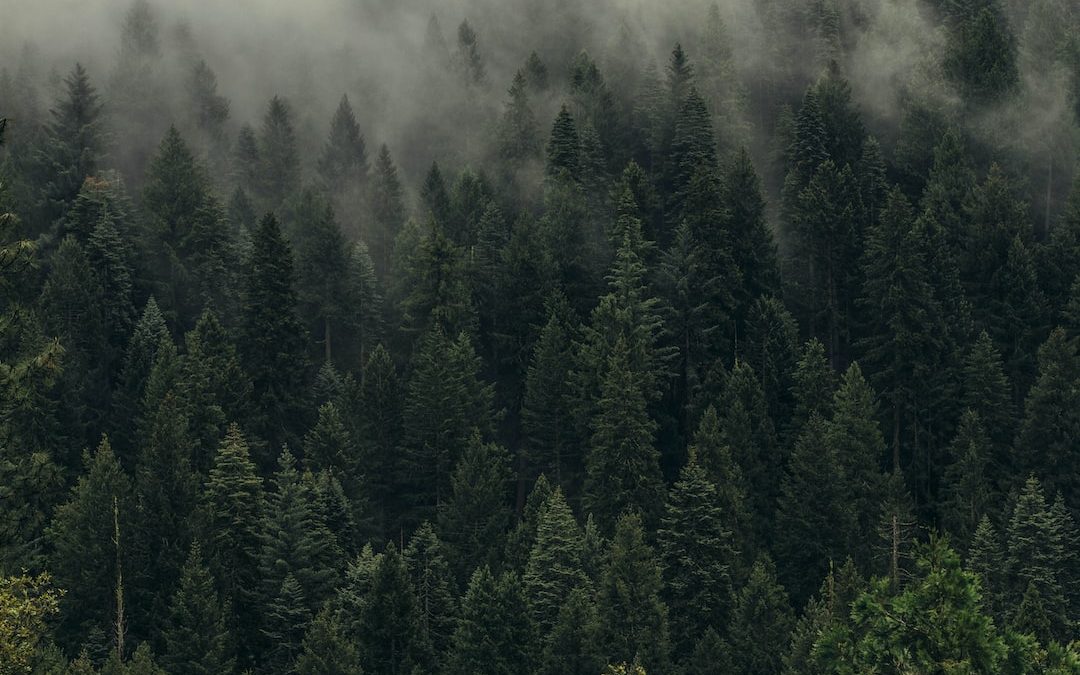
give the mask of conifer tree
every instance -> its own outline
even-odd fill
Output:
[[[581,448],[574,429],[573,393],[570,378],[574,330],[571,311],[564,297],[557,295],[549,299],[547,320],[540,332],[527,373],[521,414],[523,431],[531,471],[551,476],[555,483],[570,494],[577,494],[582,472]]]
[[[1007,574],[1007,597],[1014,610],[1013,619],[1024,610],[1025,600],[1031,601],[1029,589],[1034,586],[1042,611],[1053,635],[1061,639],[1067,634],[1069,625],[1068,600],[1065,594],[1064,582],[1069,581],[1065,576],[1062,532],[1053,519],[1040,482],[1032,476],[1025,483],[1015,503],[1006,530],[1007,553],[1004,559],[1004,568]]]
[[[693,443],[689,450],[704,472],[706,481],[714,486],[716,493],[715,504],[721,519],[721,528],[730,537],[732,550],[741,552],[741,557],[748,555],[754,543],[751,517],[748,508],[747,489],[742,469],[735,461],[730,447],[726,445],[715,406],[709,406],[703,414],[693,437]],[[733,567],[729,572],[733,579],[742,578],[743,566],[733,563]]]
[[[942,492],[946,496],[941,507],[941,519],[944,526],[953,536],[960,550],[971,540],[981,521],[993,507],[992,500],[992,488],[989,482],[987,468],[992,448],[979,414],[968,408],[960,419],[957,435],[949,449],[952,462],[946,470]]]
[[[730,234],[733,257],[742,277],[742,299],[739,304],[744,313],[749,303],[757,297],[777,294],[780,289],[780,281],[776,247],[765,217],[766,206],[758,176],[746,150],[741,148],[734,161],[725,173],[723,183],[724,202],[727,206],[726,226]]]
[[[379,343],[373,350],[364,365],[356,406],[346,407],[346,418],[359,426],[354,436],[359,441],[369,474],[368,484],[371,502],[384,526],[389,525],[393,513],[397,511],[397,486],[403,477],[398,450],[399,440],[402,436],[403,393],[390,353]]]
[[[373,221],[372,230],[367,241],[372,253],[373,261],[380,276],[385,278],[389,265],[394,243],[405,221],[405,209],[403,201],[403,190],[398,173],[386,144],[380,147],[372,173],[369,198]]]
[[[375,563],[371,571],[370,589],[359,614],[359,647],[361,663],[372,673],[405,674],[427,663],[429,646],[425,640],[426,636],[420,629],[420,614],[415,593],[410,581],[405,561],[391,543]]]
[[[64,80],[64,93],[49,112],[51,119],[45,126],[45,138],[42,150],[36,159],[40,167],[44,189],[41,199],[39,222],[42,227],[47,226],[64,213],[77,195],[86,177],[94,173],[105,149],[101,115],[102,104],[86,70],[77,62],[75,67]]]
[[[783,654],[787,651],[794,619],[787,593],[777,581],[774,567],[770,559],[761,556],[754,564],[746,584],[736,595],[730,631],[734,665],[737,672],[755,675],[771,675],[780,672]]]
[[[499,132],[500,146],[500,156],[515,166],[522,162],[539,157],[540,151],[540,142],[537,121],[529,100],[529,86],[525,74],[519,70],[515,75],[508,93],[509,97],[505,107]]]
[[[778,297],[758,297],[750,306],[745,323],[745,338],[740,338],[739,357],[746,360],[760,378],[770,417],[780,425],[791,418],[794,412],[793,378],[800,354],[798,342],[798,329],[794,318]],[[785,436],[782,426],[778,431],[781,437]]]
[[[234,666],[232,637],[226,624],[226,611],[219,600],[210,572],[203,560],[200,546],[197,541],[192,547],[181,573],[180,582],[171,604],[169,622],[163,636],[167,647],[164,662],[171,672],[207,675],[232,671]]]
[[[129,340],[119,378],[113,404],[113,419],[126,421],[114,425],[115,444],[122,464],[129,471],[134,469],[135,451],[133,434],[134,430],[129,422],[138,418],[147,381],[153,368],[158,348],[168,337],[168,329],[155,300],[152,295],[147,301],[140,318]]]
[[[311,620],[310,600],[305,595],[302,587],[293,574],[289,571],[284,578],[276,594],[268,598],[264,605],[265,613],[261,620],[263,638],[268,647],[262,654],[262,663],[265,668],[272,671],[285,671],[301,653],[302,642],[306,629]]]
[[[258,136],[259,166],[258,176],[261,193],[267,206],[273,207],[282,203],[286,197],[299,188],[300,168],[291,107],[282,97],[274,96],[268,104]]]
[[[261,544],[258,560],[258,569],[263,602],[275,602],[275,598],[286,600],[289,594],[299,594],[308,619],[330,594],[339,578],[338,561],[341,555],[333,536],[319,514],[308,483],[303,480],[292,455],[286,450],[280,455],[278,472],[272,478],[273,490],[267,495],[267,506],[260,533]]]
[[[640,512],[649,523],[657,522],[663,502],[663,483],[654,442],[655,424],[650,418],[646,409],[647,395],[635,374],[626,340],[620,336],[608,360],[602,381],[597,413],[592,422],[592,444],[586,458],[585,506],[609,531],[621,513],[628,509]]]
[[[332,194],[340,193],[348,189],[358,189],[364,185],[368,177],[368,162],[365,141],[347,95],[343,95],[331,122],[331,127],[318,164],[319,174]]]
[[[547,147],[547,156],[546,175],[553,179],[566,179],[577,180],[580,175],[581,150],[579,137],[574,118],[564,104],[560,110],[555,120]]]
[[[446,557],[445,548],[430,523],[425,522],[415,532],[403,554],[417,598],[420,625],[432,650],[433,657],[437,663],[442,663],[448,652],[456,625],[458,609],[457,586]]]
[[[202,528],[201,535],[208,565],[214,576],[222,600],[229,602],[236,618],[231,625],[236,642],[237,654],[241,663],[248,663],[252,657],[253,637],[252,628],[256,623],[255,591],[258,581],[258,557],[261,546],[261,529],[266,505],[262,483],[249,452],[249,447],[239,428],[234,423],[229,428],[213,460],[200,497]]]
[[[310,624],[303,640],[302,647],[303,652],[297,660],[294,669],[297,675],[362,675],[363,670],[360,664],[357,647],[344,636],[340,623],[331,611],[324,609],[318,613]]]
[[[804,346],[793,375],[792,393],[795,403],[794,411],[789,426],[789,433],[797,434],[803,425],[816,413],[826,419],[831,417],[834,394],[837,384],[837,376],[828,363],[823,343],[813,337]]]
[[[966,562],[966,568],[978,576],[989,612],[999,621],[1005,616],[1007,592],[1004,559],[1005,554],[997,531],[991,522],[988,515],[984,514],[980,520],[971,541]]]
[[[131,481],[120,466],[107,438],[103,438],[95,452],[84,454],[85,470],[73,486],[68,500],[57,507],[47,533],[53,552],[49,566],[58,587],[67,589],[60,602],[60,622],[58,636],[60,643],[75,651],[88,631],[95,628],[101,631],[109,630],[115,615],[116,584],[120,567],[131,571],[128,544],[132,520]],[[121,539],[119,555],[115,535],[114,507],[120,523]]]
[[[1039,351],[1039,374],[1025,401],[1024,415],[1016,442],[1016,468],[1036,475],[1050,491],[1070,494],[1075,484],[1077,467],[1075,444],[1080,437],[1079,397],[1080,363],[1075,344],[1067,339],[1063,330],[1055,329]]]
[[[506,449],[494,443],[485,443],[474,433],[457,462],[449,481],[449,493],[447,499],[439,505],[438,520],[440,538],[446,543],[450,561],[458,579],[464,581],[471,571],[485,564],[492,567],[497,567],[510,520],[510,513],[507,505],[510,483],[509,458]]]
[[[1009,380],[1004,371],[1002,360],[989,335],[983,330],[971,346],[964,360],[962,371],[961,402],[965,409],[970,409],[978,415],[993,446],[992,453],[988,458],[989,477],[994,487],[1003,493],[1008,491],[1012,468],[1011,446],[1015,439],[1016,421],[1016,410],[1013,402]]]
[[[254,426],[255,433],[267,442],[272,449],[295,437],[297,426],[304,418],[303,404],[304,394],[303,388],[307,367],[304,329],[296,313],[297,297],[292,255],[275,218],[269,214],[262,219],[255,237],[251,260],[248,266],[242,321],[240,352],[247,371],[252,380],[253,392],[258,411]],[[258,463],[266,469],[269,457],[260,457]]]
[[[599,654],[601,650],[598,640],[599,620],[595,601],[589,591],[579,586],[571,591],[559,608],[557,620],[550,634],[544,643],[539,671],[545,675],[590,675],[599,671],[602,662]]]
[[[526,565],[523,580],[524,590],[540,640],[547,640],[557,624],[559,609],[571,592],[587,582],[582,567],[582,533],[560,489],[556,488],[552,494],[543,504],[538,515],[536,539]]]
[[[624,514],[619,518],[611,544],[610,554],[597,591],[600,625],[599,634],[609,663],[634,662],[654,671],[663,672],[669,666],[668,609],[660,597],[663,586],[661,570],[652,547],[645,542],[641,516],[634,514]]]
[[[788,589],[795,605],[802,606],[825,576],[830,564],[841,560],[849,542],[858,542],[857,514],[846,499],[849,493],[845,472],[836,448],[827,440],[828,424],[819,417],[812,417],[805,426],[795,445],[782,483],[775,524],[779,577]]]
[[[421,335],[426,331],[437,328],[448,335],[455,335],[463,331],[473,333],[476,327],[476,313],[472,302],[466,263],[465,251],[450,239],[445,228],[438,220],[433,220],[423,237],[405,273],[409,291],[402,305],[406,329],[412,334]]]
[[[843,475],[843,488],[847,493],[853,520],[850,540],[845,545],[847,551],[864,569],[871,559],[869,545],[880,517],[880,495],[885,479],[881,469],[885,459],[885,447],[878,423],[878,412],[875,393],[864,378],[857,363],[853,363],[843,375],[834,397],[832,418],[827,424],[825,440],[834,453]]]
[[[461,617],[454,635],[451,654],[447,664],[447,672],[456,675],[463,675],[480,672],[495,675],[509,675],[530,671],[534,657],[534,630],[528,615],[520,581],[514,573],[506,572],[496,578],[485,564],[474,572],[462,601]]]
[[[691,655],[703,626],[726,626],[729,619],[733,572],[738,569],[737,560],[739,552],[732,545],[732,533],[724,527],[731,519],[724,516],[717,489],[692,450],[689,460],[669,494],[666,512],[657,535],[665,581],[665,598],[671,611],[671,632],[675,658],[679,661]]]

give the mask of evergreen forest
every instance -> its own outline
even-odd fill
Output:
[[[1065,0],[329,0],[304,2],[182,0],[0,1],[0,675],[1080,675],[1080,2]]]

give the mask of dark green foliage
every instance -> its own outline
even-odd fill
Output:
[[[268,443],[271,454],[283,443],[295,439],[298,425],[304,418],[304,384],[307,368],[305,333],[296,311],[298,301],[292,255],[275,218],[269,214],[262,219],[255,235],[252,254],[247,266],[246,291],[243,306],[240,351],[243,362],[252,382],[254,399],[257,407],[253,428],[256,434]],[[270,463],[271,455],[259,457],[259,463],[265,470]]]
[[[293,670],[299,675],[363,675],[356,646],[347,640],[337,619],[330,612],[323,610],[312,621],[302,643],[303,652],[297,660]]]
[[[962,415],[956,437],[949,449],[952,462],[945,471],[943,493],[947,496],[942,505],[941,518],[944,529],[951,533],[961,550],[972,538],[981,521],[995,506],[992,501],[993,489],[988,476],[988,469],[992,447],[979,414],[969,409]]]
[[[794,446],[781,487],[775,522],[776,539],[774,549],[778,557],[779,577],[789,591],[794,604],[801,607],[817,587],[831,563],[840,561],[849,542],[857,544],[860,540],[855,517],[858,512],[847,504],[851,494],[848,488],[856,483],[845,481],[845,470],[836,447],[829,441],[827,423],[819,417],[812,417],[805,426]]]
[[[456,625],[458,602],[455,590],[457,585],[452,575],[443,545],[430,523],[424,523],[414,534],[404,552],[411,580],[416,592],[419,611],[419,622],[437,662],[441,662],[448,652]]]
[[[170,672],[206,675],[228,672],[234,668],[234,662],[231,656],[232,640],[226,624],[226,611],[219,600],[211,575],[202,558],[200,546],[195,542],[181,573],[180,583],[171,605],[169,622],[164,634],[167,649],[163,662]]]
[[[471,571],[484,564],[497,568],[504,538],[510,521],[508,502],[510,483],[509,458],[505,448],[493,443],[485,443],[474,433],[461,454],[449,479],[449,492],[444,502],[438,503],[438,531],[448,550],[448,556],[458,579],[463,583]]]
[[[452,472],[468,446],[474,434],[488,435],[492,424],[492,387],[479,378],[480,360],[475,354],[469,337],[463,333],[453,341],[435,329],[423,336],[418,347],[405,401],[403,418],[406,422],[403,435],[402,482],[409,489],[405,497],[414,523],[430,518],[438,507],[449,498]]]
[[[627,514],[620,517],[616,525],[608,560],[598,587],[599,635],[608,663],[631,662],[640,663],[647,668],[663,673],[669,665],[668,609],[660,597],[663,585],[660,566],[651,546],[645,542],[641,516],[635,514]]]
[[[732,532],[724,528],[731,520],[731,514],[725,514],[716,485],[711,481],[694,452],[668,496],[667,508],[658,533],[658,539],[666,586],[665,598],[671,611],[671,629],[674,654],[677,660],[692,656],[701,626],[726,626],[729,618],[734,573],[738,568],[737,560],[739,552],[733,545]]]
[[[273,207],[283,202],[285,198],[299,188],[300,168],[291,108],[284,99],[274,96],[268,104],[259,133],[258,142],[258,188],[266,206]]]
[[[380,148],[372,173],[369,201],[373,220],[371,231],[367,242],[371,248],[373,261],[380,276],[385,276],[389,265],[394,242],[405,221],[405,208],[403,202],[403,192],[399,177],[388,148],[384,143]]]
[[[347,96],[343,96],[332,119],[328,137],[318,164],[319,173],[331,193],[340,193],[348,189],[356,189],[364,185],[368,177],[368,162],[365,142],[351,105]]]
[[[370,571],[369,587],[358,617],[360,662],[365,666],[365,672],[395,675],[409,673],[426,662],[429,646],[421,629],[421,614],[417,599],[410,581],[405,561],[393,545],[389,545],[384,553],[378,557]]]
[[[529,671],[534,657],[534,629],[527,612],[521,583],[514,573],[506,572],[497,578],[486,565],[478,568],[472,576],[462,601],[461,616],[453,638],[453,644],[446,672],[458,675],[481,673],[493,675],[512,675]]]
[[[119,565],[131,574],[129,549],[132,508],[131,481],[121,468],[107,439],[103,439],[96,451],[85,455],[85,472],[76,482],[66,503],[57,507],[47,533],[53,550],[49,567],[60,588],[68,589],[62,600],[62,620],[58,636],[62,644],[74,651],[88,631],[95,628],[100,631],[109,630],[115,608],[114,602]],[[121,518],[121,549],[118,555],[115,533],[114,512]]]
[[[553,178],[567,178],[576,180],[579,176],[581,157],[580,142],[574,118],[564,104],[556,117],[547,148],[547,158],[546,173]]]
[[[790,633],[795,621],[786,591],[778,584],[773,563],[766,557],[761,557],[754,563],[745,586],[737,593],[730,629],[733,661],[737,672],[758,675],[771,675],[780,672],[783,654],[787,651]]]
[[[555,625],[544,643],[540,671],[547,675],[591,675],[599,671],[602,661],[599,654],[602,650],[598,641],[598,620],[596,604],[589,591],[582,587],[574,588],[561,604]]]
[[[537,527],[536,538],[527,562],[523,578],[524,589],[535,626],[540,638],[546,641],[557,625],[560,608],[572,591],[587,584],[582,563],[582,533],[560,489],[556,489],[542,505],[537,516]]]

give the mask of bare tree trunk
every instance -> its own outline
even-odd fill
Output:
[[[121,562],[121,543],[120,534],[118,500],[114,495],[113,504],[114,528],[114,544],[116,555],[116,562],[117,574],[115,596],[116,594],[116,615],[114,628],[115,632],[116,648],[117,657],[121,663],[124,655],[124,639],[126,630],[124,612],[123,580]]]

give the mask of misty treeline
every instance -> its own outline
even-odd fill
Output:
[[[163,3],[70,7],[63,25],[41,4],[0,7],[0,673],[354,673],[541,674],[1080,673],[1080,344],[1080,181],[1073,183],[1080,117],[1080,7],[1069,0],[790,0],[656,3],[543,1],[424,3]]]

